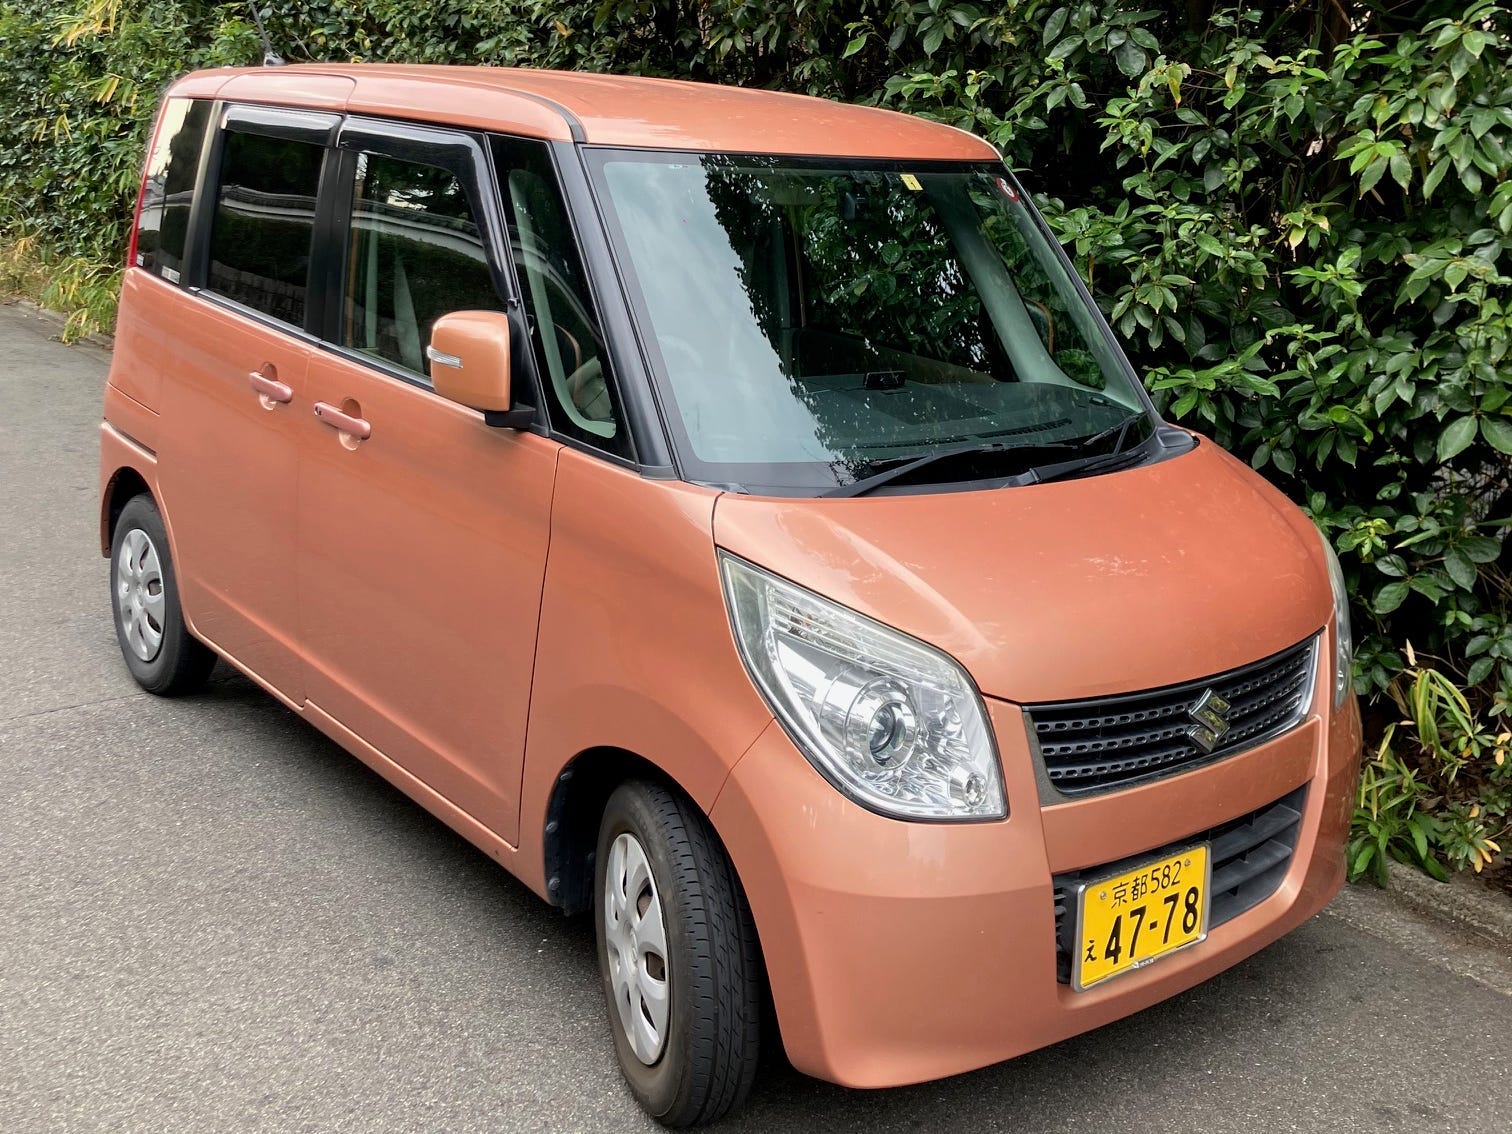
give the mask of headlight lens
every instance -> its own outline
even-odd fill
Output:
[[[1336,554],[1328,539],[1320,533],[1326,559],[1334,606],[1334,708],[1340,708],[1352,686],[1352,632],[1347,591],[1341,566]]]
[[[1007,815],[1001,773],[981,701],[961,667],[943,653],[723,552],[721,569],[736,642],[756,685],[811,763],[839,790],[870,809],[900,819],[991,820]]]

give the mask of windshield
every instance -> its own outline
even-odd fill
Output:
[[[824,491],[943,449],[1071,448],[1070,443],[1102,436],[1139,413],[1128,447],[1149,436],[1156,422],[1106,329],[1001,165],[866,163],[749,156],[592,150],[595,179],[687,476],[756,491]],[[925,482],[961,480],[951,461],[926,462]]]

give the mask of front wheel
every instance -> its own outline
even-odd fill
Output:
[[[706,820],[690,803],[657,784],[633,782],[620,786],[609,799],[602,819],[595,865],[595,921],[601,976],[620,1068],[642,1108],[669,1127],[716,1121],[744,1102],[750,1090],[757,1063],[760,1015],[760,963],[754,923],[733,867]]]
[[[111,598],[116,634],[126,665],[139,685],[150,693],[167,696],[190,692],[204,685],[216,661],[215,653],[188,633],[180,604],[165,526],[155,502],[145,493],[129,499],[116,522],[111,549]]]

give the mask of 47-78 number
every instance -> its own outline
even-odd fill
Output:
[[[1083,884],[1076,895],[1079,953],[1074,959],[1073,985],[1080,990],[1201,940],[1207,929],[1210,846],[1202,842],[1128,872]]]
[[[1131,961],[1141,956],[1140,942],[1143,938],[1146,953],[1170,945],[1174,929],[1178,942],[1195,935],[1201,922],[1201,895],[1196,885],[1166,893],[1158,902],[1132,906],[1125,912],[1116,915],[1099,955],[1095,942],[1088,942],[1086,960],[1090,962],[1100,959],[1118,965],[1126,954]]]

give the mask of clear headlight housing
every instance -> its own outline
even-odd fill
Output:
[[[737,647],[756,685],[810,762],[839,790],[865,807],[891,817],[919,820],[994,820],[1006,816],[1001,770],[979,695],[961,667],[946,654],[723,552],[721,569]]]
[[[1319,533],[1325,553],[1334,606],[1334,648],[1333,671],[1334,689],[1333,704],[1335,709],[1341,708],[1352,687],[1352,633],[1346,584],[1339,560],[1327,537]]]

